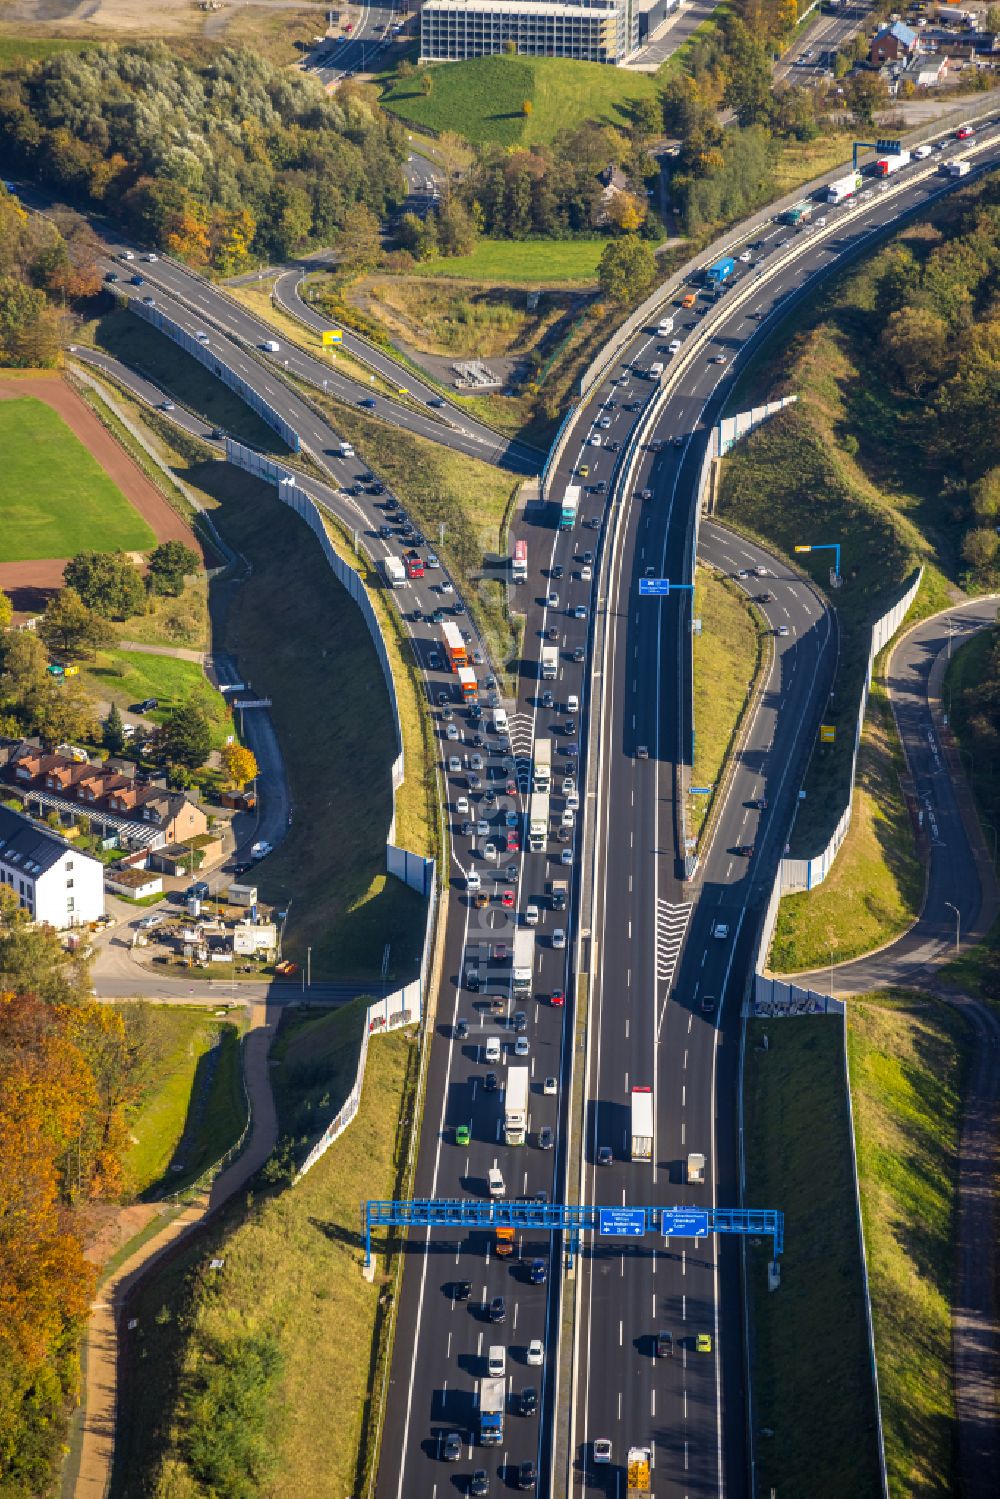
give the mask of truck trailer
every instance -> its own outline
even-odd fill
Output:
[[[875,164],[875,175],[879,177],[888,177],[911,162],[911,153],[907,150],[903,150],[898,153],[891,154],[877,160]]]
[[[530,1074],[528,1066],[513,1066],[508,1068],[505,1098],[504,1126],[505,1144],[510,1145],[523,1145],[526,1139]]]
[[[479,1418],[480,1440],[483,1445],[499,1445],[503,1439],[504,1416],[506,1392],[506,1378],[484,1378],[480,1383],[479,1400]]]
[[[687,1158],[687,1184],[703,1184],[705,1180],[705,1156],[701,1153],[690,1153]]]
[[[862,181],[860,174],[854,171],[836,180],[828,185],[826,193],[826,202],[833,204],[839,204],[851,198],[860,188]]]
[[[534,742],[533,763],[533,790],[538,791],[549,791],[551,784],[552,742],[547,739],[539,739]]]
[[[652,1499],[650,1484],[650,1448],[636,1446],[628,1449],[626,1474],[627,1484],[627,1499]]]
[[[529,806],[529,849],[533,852],[544,852],[548,840],[550,805],[549,791],[535,791],[531,794]]]
[[[735,269],[735,260],[731,257],[723,257],[705,270],[705,284],[715,288],[721,287],[733,274]]]
[[[950,159],[946,164],[946,170],[947,174],[953,177],[963,177],[969,174],[971,168],[971,164],[967,159]]]
[[[557,680],[559,655],[558,647],[552,646],[544,646],[541,653],[541,680],[552,681]]]
[[[404,585],[406,581],[406,571],[401,560],[394,556],[386,556],[382,561],[382,570],[388,588],[396,588]]]
[[[581,492],[579,485],[569,485],[565,490],[561,504],[559,524],[559,530],[570,530],[574,527],[578,515]]]
[[[451,622],[444,622],[441,628],[441,635],[443,648],[452,670],[457,671],[461,668],[468,667],[469,663],[467,648],[460,629],[457,625]]]
[[[512,557],[511,572],[512,582],[516,584],[527,581],[528,556],[527,545],[524,540],[518,540],[515,544]]]
[[[636,1161],[650,1161],[652,1157],[653,1133],[653,1095],[650,1087],[633,1087],[631,1094],[631,1160]]]
[[[513,989],[515,994],[524,994],[530,992],[533,980],[534,962],[535,934],[530,928],[524,927],[518,929],[515,933],[513,948]]]

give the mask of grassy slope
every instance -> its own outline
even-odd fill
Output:
[[[849,1050],[862,1197],[890,1490],[899,1499],[941,1499],[955,1492],[954,1405],[951,1384],[951,1308],[956,1182],[961,1113],[961,1078],[970,1038],[962,1019],[947,1007],[924,996],[892,1000],[869,996],[850,1005]]]
[[[996,631],[988,630],[982,632],[955,651],[945,677],[943,699],[949,710],[951,725],[956,736],[967,752],[963,759],[964,768],[971,781],[972,787],[981,816],[994,827],[1000,826],[1000,785],[992,758],[981,752],[977,755],[972,750],[973,741],[968,733],[969,708],[964,699],[964,692],[985,680],[990,655],[997,639]],[[985,835],[988,848],[993,848],[991,836],[988,831]]]
[[[554,285],[590,285],[596,280],[598,264],[607,242],[600,239],[503,241],[482,239],[470,255],[455,257],[437,257],[421,263],[420,272],[424,275],[484,281],[495,284]]]
[[[195,703],[205,710],[212,725],[214,747],[220,747],[232,730],[232,717],[221,695],[208,681],[200,664],[169,657],[122,650],[100,651],[95,665],[82,669],[81,677],[91,694],[104,700],[114,701],[121,707],[148,697],[157,697],[160,707],[147,715],[152,721],[163,723],[172,709],[185,703]]]
[[[194,1362],[208,1340],[226,1347],[247,1333],[268,1332],[277,1340],[283,1368],[266,1416],[267,1440],[275,1462],[266,1490],[273,1499],[354,1492],[357,1449],[368,1406],[375,1318],[385,1292],[382,1275],[371,1286],[362,1279],[357,1206],[366,1196],[394,1196],[398,1177],[400,1110],[415,1064],[415,1047],[410,1037],[399,1033],[379,1040],[370,1048],[361,1110],[355,1122],[299,1186],[272,1197],[259,1197],[244,1222],[242,1204],[226,1215],[207,1244],[203,1238],[144,1288],[136,1312],[142,1330],[136,1356],[144,1377],[130,1382],[131,1395],[112,1499],[135,1499],[155,1491],[144,1483],[165,1447],[179,1467],[187,1426],[176,1423],[176,1377],[184,1352],[179,1316],[191,1338],[189,1358]],[[353,1005],[285,1030],[276,1042],[274,1076],[283,1133],[298,1128],[301,1098],[315,1095],[316,1062],[326,1069],[327,1110],[333,1112],[353,1079],[360,1006]],[[209,1273],[206,1262],[216,1247],[225,1257],[224,1269]]]
[[[96,537],[108,549],[145,552],[155,545],[155,535],[79,439],[53,410],[32,396],[0,401],[0,451],[3,455],[4,498],[3,525],[0,529],[0,561],[67,557],[94,545]]]
[[[410,122],[437,131],[454,131],[477,143],[494,142],[508,146],[551,141],[562,131],[588,120],[621,125],[628,122],[631,101],[654,94],[656,85],[649,76],[595,64],[564,59],[517,57],[482,57],[465,62],[438,65],[429,70],[431,94],[423,95],[418,78],[392,80],[382,98],[383,106]],[[525,115],[521,106],[530,99],[532,112]]]
[[[147,1018],[155,1058],[139,1109],[129,1126],[133,1144],[124,1163],[129,1192],[137,1196],[174,1190],[218,1159],[238,1137],[245,1119],[237,1027],[216,1020],[203,1010],[149,1006]],[[197,1111],[192,1136],[184,1148],[185,1171],[171,1174],[169,1168],[193,1103]],[[222,1048],[212,1070],[211,1082],[202,1085],[198,1075],[209,1052],[218,1043]]]
[[[769,1294],[765,1280],[770,1240],[751,1245],[749,1256],[756,1428],[774,1433],[756,1442],[758,1492],[833,1499],[879,1492],[874,1394],[869,1372],[861,1266],[857,1234],[840,1022],[830,1016],[779,1022],[752,1021],[748,1028],[746,1087],[747,1202],[785,1211],[785,1249],[780,1290]],[[762,1034],[768,1034],[768,1051],[760,1050]]]
[[[759,659],[759,637],[752,613],[744,595],[711,571],[698,567],[694,614],[702,620],[701,634],[694,637],[694,715],[696,735],[691,781],[694,786],[715,785],[721,775],[725,759],[750,692]],[[692,831],[697,836],[708,810],[711,798],[699,796],[690,798]]]
[[[382,422],[330,398],[317,398],[328,409],[336,430],[353,443],[360,457],[371,465],[408,510],[457,576],[466,580],[466,598],[500,665],[511,659],[517,643],[503,612],[504,590],[498,582],[470,580],[482,567],[484,554],[499,550],[501,526],[517,481],[513,475]],[[440,524],[445,526],[444,542],[438,545]]]
[[[222,464],[209,463],[187,475],[220,502],[215,517],[226,540],[250,560],[253,574],[233,597],[226,639],[243,672],[273,703],[272,714],[287,769],[299,830],[260,866],[259,881],[264,899],[282,905],[293,899],[284,945],[285,955],[304,962],[306,946],[312,944],[314,976],[378,975],[387,931],[393,933],[390,978],[413,973],[422,941],[422,902],[415,894],[385,874],[385,840],[391,817],[389,771],[395,752],[389,702],[380,668],[360,612],[334,578],[309,530],[275,498],[273,490]]]
[[[922,864],[917,853],[911,821],[899,780],[906,768],[884,687],[874,684],[859,754],[852,823],[829,876],[814,890],[782,898],[769,963],[775,973],[793,973],[827,964],[832,946],[835,962],[842,962],[885,944],[915,921],[923,898],[924,880]]]

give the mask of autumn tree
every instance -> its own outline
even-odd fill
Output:
[[[647,204],[631,192],[621,191],[611,195],[606,208],[608,220],[624,233],[632,234],[641,227],[647,216]]]
[[[656,264],[653,251],[649,244],[632,235],[608,243],[603,250],[598,268],[598,279],[604,294],[620,305],[637,299],[651,287],[656,275]]]
[[[148,562],[148,585],[151,592],[177,597],[183,592],[185,577],[199,572],[201,561],[198,553],[180,541],[171,540],[158,545],[150,555]]]
[[[64,581],[68,587],[72,587],[87,606],[106,619],[124,619],[145,612],[145,590],[137,568],[123,552],[102,552],[90,551],[77,553],[67,564],[64,570]]]
[[[96,737],[93,706],[79,681],[74,678],[67,679],[46,675],[43,681],[25,697],[22,710],[28,729],[38,735],[50,748],[58,743],[82,738],[89,739]]]
[[[250,749],[233,739],[222,749],[222,760],[230,785],[236,790],[242,790],[245,785],[258,775],[258,765],[254,754]]]
[[[10,597],[2,590],[0,590],[0,633],[7,630],[10,626],[13,615],[13,606]]]
[[[90,658],[110,638],[107,624],[103,618],[85,605],[74,587],[65,587],[48,602],[37,632],[50,649],[72,659]]]
[[[354,270],[370,269],[377,264],[381,253],[381,226],[375,215],[362,204],[356,204],[347,211],[337,241],[336,247],[341,258]]]

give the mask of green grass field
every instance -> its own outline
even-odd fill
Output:
[[[392,1305],[383,1259],[373,1285],[362,1279],[357,1204],[367,1196],[396,1196],[405,1137],[400,1123],[416,1070],[416,1049],[411,1037],[398,1032],[370,1046],[361,1108],[357,1119],[298,1186],[273,1195],[258,1191],[249,1213],[241,1202],[223,1216],[208,1242],[203,1236],[142,1288],[135,1311],[139,1321],[133,1379],[129,1379],[111,1492],[114,1499],[168,1491],[150,1482],[162,1456],[168,1459],[175,1493],[195,1493],[190,1457],[196,1431],[202,1453],[215,1441],[227,1442],[230,1421],[267,1444],[266,1482],[252,1490],[280,1499],[362,1492],[356,1482],[359,1447],[370,1411],[373,1355],[378,1320]],[[336,1012],[287,1023],[275,1045],[274,1079],[283,1136],[301,1129],[303,1099],[315,1099],[322,1119],[333,1114],[354,1075],[361,1002]],[[241,1355],[248,1339],[268,1338],[277,1355],[277,1373],[266,1388],[245,1383],[237,1407],[218,1397],[193,1406],[179,1397],[187,1381],[197,1379],[210,1349],[246,1367]],[[217,1252],[224,1267],[210,1273],[207,1259]]]
[[[754,1020],[748,1026],[745,1086],[746,1112],[747,1201],[750,1205],[780,1209],[786,1214],[780,1290],[769,1293],[765,1276],[771,1241],[751,1241],[747,1258],[752,1330],[752,1376],[755,1395],[757,1493],[828,1499],[879,1493],[875,1402],[868,1351],[843,1060],[843,1031],[839,1018],[821,1016],[773,1022]]]
[[[751,690],[759,662],[761,638],[750,607],[743,594],[709,569],[697,568],[694,614],[702,620],[702,632],[694,638],[694,702],[695,748],[690,784],[715,786],[722,774],[725,760]],[[689,797],[689,825],[694,836],[698,835],[709,810],[710,798],[706,796]]]
[[[0,68],[24,61],[34,62],[65,52],[81,52],[99,43],[97,37],[93,41],[77,40],[66,38],[32,38],[11,34],[0,35]]]
[[[144,552],[157,544],[150,528],[61,418],[41,401],[29,396],[0,401],[0,451],[3,463],[3,523],[0,527],[0,562],[69,557],[100,542],[105,548]]]
[[[954,1444],[955,1411],[951,1381],[951,1310],[957,1176],[961,1118],[962,1077],[972,1038],[959,1014],[922,993],[911,997],[864,996],[850,1004],[848,1039],[859,1170],[890,1492],[894,1499],[943,1499],[957,1491]]]
[[[232,720],[223,697],[208,681],[200,664],[169,657],[122,650],[99,652],[96,664],[82,669],[81,678],[92,695],[117,703],[119,707],[150,697],[158,698],[159,707],[147,715],[153,722],[164,723],[171,709],[192,701],[205,709],[213,728],[213,740],[216,748],[221,747],[232,728]]]
[[[420,264],[420,275],[467,279],[498,285],[588,285],[596,280],[598,264],[607,241],[599,239],[502,241],[482,239],[468,257],[434,258]]]
[[[144,1020],[151,1061],[143,1097],[128,1126],[133,1143],[124,1163],[129,1194],[153,1197],[176,1190],[218,1160],[238,1137],[245,1121],[237,1026],[212,1017],[207,1011],[149,1005]],[[186,1130],[181,1159],[173,1160]],[[171,1170],[171,1163],[184,1166],[179,1172]],[[214,1047],[218,1049],[209,1065]]]
[[[628,124],[633,101],[655,95],[656,86],[651,76],[569,59],[489,56],[462,62],[441,64],[428,69],[432,92],[423,95],[419,78],[391,79],[382,97],[383,106],[414,125],[436,132],[453,131],[476,143],[494,142],[507,146],[551,141],[562,131],[590,120],[613,125]],[[531,113],[523,113],[524,102],[531,101]]]

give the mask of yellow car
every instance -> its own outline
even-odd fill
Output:
[[[408,388],[404,387],[397,387],[397,394],[400,396],[405,396],[409,394]]]
[[[589,476],[590,469],[588,464],[580,464],[577,470],[577,474],[581,477],[585,478]]]
[[[712,1351],[712,1338],[708,1333],[697,1334],[696,1343],[696,1351],[699,1353],[706,1353],[710,1354]]]

